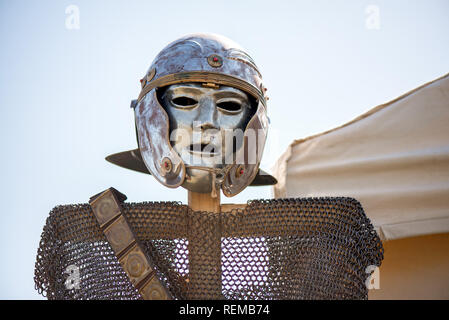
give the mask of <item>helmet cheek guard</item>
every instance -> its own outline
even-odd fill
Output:
[[[135,108],[135,120],[138,133],[138,139],[140,151],[143,160],[148,169],[151,173],[159,182],[168,187],[175,188],[181,185],[184,181],[186,172],[184,163],[179,156],[173,149],[169,141],[169,120],[168,116],[156,97],[156,89],[153,89],[141,100],[137,104]]]
[[[236,160],[233,165],[229,167],[226,173],[224,181],[222,185],[222,190],[225,196],[230,197],[234,196],[246,188],[254,179],[257,175],[266,140],[268,127],[268,120],[266,114],[266,107],[259,101],[256,112],[249,122],[245,130],[243,148],[240,149],[236,156]]]

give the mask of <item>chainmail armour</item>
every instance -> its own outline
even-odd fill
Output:
[[[249,201],[245,209],[235,209],[229,212],[213,213],[193,211],[188,206],[175,202],[122,203],[122,211],[143,247],[155,264],[157,275],[176,299],[366,299],[368,291],[365,282],[368,276],[365,269],[371,265],[380,266],[383,256],[382,244],[370,221],[366,216],[359,202],[351,198],[301,198],[295,199],[261,200]],[[35,266],[35,284],[37,291],[50,299],[140,299],[141,297],[131,283],[98,225],[89,204],[57,206],[51,211],[43,230]],[[72,265],[79,268],[80,281],[79,288],[68,289],[65,283],[68,277],[67,267]]]

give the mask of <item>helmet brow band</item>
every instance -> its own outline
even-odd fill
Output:
[[[197,71],[192,71],[166,75],[147,83],[142,89],[138,98],[138,102],[149,92],[154,88],[180,83],[196,82],[209,83],[214,83],[220,85],[225,85],[234,87],[242,90],[250,94],[261,101],[265,106],[265,99],[261,91],[252,85],[238,78],[220,73]]]

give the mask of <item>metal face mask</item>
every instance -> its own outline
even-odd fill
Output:
[[[268,127],[265,92],[260,73],[252,60],[238,45],[223,37],[209,34],[198,34],[184,37],[170,44],[160,52],[142,80],[142,91],[134,104],[136,125],[140,152],[145,165],[158,181],[169,187],[181,186],[196,192],[215,192],[215,188],[221,188],[226,196],[234,196],[251,183],[257,174],[265,142]],[[242,143],[224,143],[229,137]],[[237,139],[225,131],[232,131]],[[244,133],[239,135],[236,129]]]
[[[228,165],[232,165],[235,159],[235,155],[243,146],[243,134],[254,108],[251,104],[250,99],[246,93],[236,88],[224,86],[217,88],[206,87],[197,83],[177,84],[169,86],[164,92],[160,100],[169,117],[170,139],[172,147],[180,156],[186,167],[186,177],[183,187],[195,192],[213,192],[214,187],[222,183]]]

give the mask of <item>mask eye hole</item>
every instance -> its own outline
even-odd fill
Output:
[[[225,101],[217,104],[217,107],[222,111],[226,113],[233,114],[239,113],[242,109],[242,107],[241,103],[234,101]]]
[[[198,102],[196,100],[189,97],[183,96],[179,97],[177,97],[173,99],[172,100],[173,105],[177,107],[184,108],[188,108],[196,106]]]

